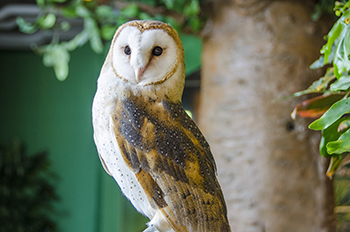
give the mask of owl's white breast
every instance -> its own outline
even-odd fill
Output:
[[[131,202],[138,211],[150,218],[153,218],[155,212],[152,208],[146,196],[133,171],[125,163],[117,143],[113,130],[111,116],[112,112],[117,109],[114,108],[118,99],[118,93],[124,84],[122,80],[113,77],[113,81],[109,82],[99,82],[97,91],[93,103],[93,116],[94,140],[98,151],[105,163],[109,171],[120,187],[123,193]]]

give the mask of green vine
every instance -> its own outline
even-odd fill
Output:
[[[43,64],[47,67],[53,67],[56,76],[58,80],[62,81],[66,79],[69,73],[70,52],[83,45],[89,42],[93,51],[97,53],[103,53],[105,41],[111,40],[117,28],[122,24],[128,21],[136,19],[147,20],[159,20],[170,24],[177,30],[197,33],[202,29],[205,18],[201,12],[200,5],[203,1],[199,0],[192,0],[188,1],[182,0],[177,1],[173,0],[146,0],[134,2],[124,1],[114,1],[115,6],[107,5],[100,5],[97,0],[86,1],[80,0],[37,0],[37,5],[41,8],[41,12],[34,23],[28,23],[22,18],[17,18],[17,23],[21,31],[25,33],[34,33],[39,30],[44,31],[49,31],[52,35],[52,40],[50,44],[39,47],[35,45],[33,47],[36,53],[43,56]],[[68,41],[61,41],[59,37],[59,31],[68,31],[71,27],[69,19],[81,19],[83,22],[83,30],[72,39]]]

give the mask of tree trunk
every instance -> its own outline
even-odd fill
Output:
[[[209,142],[216,160],[218,169],[218,177],[225,195],[232,232],[312,232],[335,231],[333,212],[333,194],[331,182],[325,177],[325,160],[321,159],[318,152],[319,133],[307,130],[308,121],[301,119],[292,122],[290,114],[300,99],[281,100],[280,98],[304,89],[314,80],[322,75],[322,71],[311,71],[308,66],[318,58],[320,49],[325,42],[322,38],[329,30],[328,26],[321,22],[312,22],[311,17],[314,8],[304,2],[294,1],[246,1],[242,0],[226,3],[213,3],[212,9],[213,13],[205,29],[202,59],[202,74],[199,116],[199,125]]]

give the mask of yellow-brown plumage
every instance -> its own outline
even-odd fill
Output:
[[[110,52],[107,57],[99,79],[99,86],[94,101],[93,117],[94,121],[95,140],[102,163],[106,171],[116,179],[124,193],[139,211],[149,217],[159,231],[193,232],[230,232],[227,216],[226,207],[222,192],[216,177],[215,163],[208,144],[196,125],[183,109],[181,105],[181,98],[184,80],[184,61],[182,44],[175,30],[167,24],[151,21],[133,21],[119,28],[112,43]],[[138,80],[121,75],[118,69],[118,63],[114,63],[113,52],[120,43],[120,48],[125,48],[124,41],[116,41],[125,27],[134,27],[138,29],[135,33],[140,36],[141,43],[144,38],[142,34],[148,30],[163,30],[175,41],[176,49],[173,56],[168,55],[167,50],[171,54],[171,46],[163,45],[164,59],[170,59],[169,66],[163,71],[164,75],[151,80]],[[157,60],[163,57],[150,56],[145,68],[151,70],[157,66]],[[129,58],[132,68],[134,68],[133,57]],[[152,74],[144,73],[145,78]]]

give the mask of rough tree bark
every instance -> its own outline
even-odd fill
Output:
[[[306,129],[309,122],[301,119],[293,122],[289,115],[300,99],[276,100],[279,98],[304,89],[323,73],[309,70],[309,66],[319,55],[319,50],[324,43],[323,37],[329,30],[328,26],[320,22],[313,22],[310,17],[314,8],[303,1],[235,1],[213,2],[213,14],[206,27],[204,41],[202,59],[202,74],[199,116],[199,124],[210,144],[217,163],[219,179],[223,189],[228,207],[230,224],[234,232],[310,232],[335,231],[333,207],[332,185],[325,177],[325,165],[318,153],[319,135]]]

